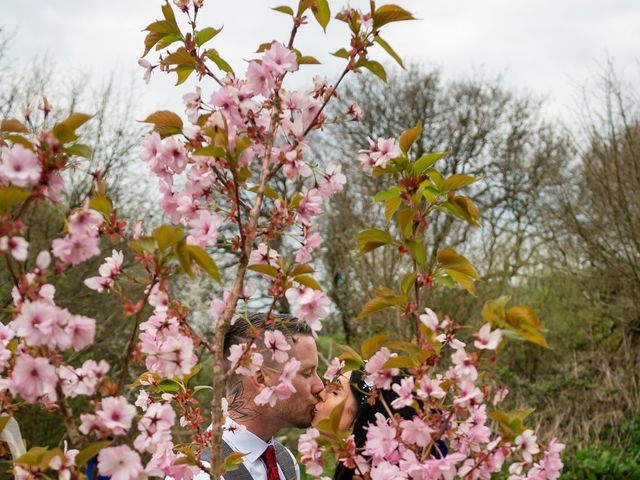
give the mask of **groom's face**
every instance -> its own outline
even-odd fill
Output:
[[[274,413],[285,426],[300,428],[306,428],[310,426],[315,412],[315,406],[319,400],[319,395],[325,386],[317,373],[318,361],[317,347],[312,336],[296,336],[290,341],[292,346],[290,353],[300,361],[301,365],[292,383],[296,390],[289,399],[277,402],[274,408]]]

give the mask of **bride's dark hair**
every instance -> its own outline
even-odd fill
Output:
[[[355,370],[351,372],[350,381],[351,392],[355,399],[358,406],[358,410],[353,425],[353,433],[355,446],[357,452],[362,451],[365,445],[368,425],[375,423],[375,418],[377,413],[381,413],[384,417],[389,417],[388,413],[382,401],[378,398],[371,405],[369,401],[372,389],[370,385],[365,382],[363,374],[361,370]],[[398,396],[392,389],[384,390],[380,389],[377,394],[382,396],[385,402],[393,414],[398,413],[402,419],[411,420],[416,414],[415,408],[410,407],[405,407],[398,409],[392,407],[391,404]],[[334,480],[350,480],[357,474],[357,470],[346,467],[343,463],[339,462],[334,473]],[[441,451],[444,456],[447,452],[446,447],[442,441],[438,439],[438,448],[434,450],[434,456],[439,457]],[[400,383],[402,376],[393,377],[392,383]]]

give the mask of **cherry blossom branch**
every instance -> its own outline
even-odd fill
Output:
[[[57,390],[58,395],[61,399],[59,403],[65,426],[69,439],[74,446],[80,446],[82,443],[82,438],[73,420],[73,412],[71,406],[70,406],[66,397],[63,392],[59,384]]]
[[[144,307],[148,300],[152,290],[158,280],[157,273],[155,273],[150,283],[147,291],[143,300],[143,307],[139,310],[134,319],[134,324],[129,341],[123,362],[122,371],[121,369],[116,391],[117,396],[123,388],[130,360],[132,356],[136,341],[140,322]]]

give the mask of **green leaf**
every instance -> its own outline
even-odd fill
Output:
[[[374,201],[379,202],[398,197],[402,194],[402,190],[399,186],[394,186],[387,190],[377,193],[374,197]]]
[[[496,299],[487,301],[483,307],[482,314],[484,321],[491,324],[492,328],[503,328],[505,325],[505,307],[511,298],[508,296],[502,296]]]
[[[161,7],[163,14],[164,18],[170,23],[175,25],[177,26],[175,15],[168,1]]]
[[[426,260],[426,253],[422,242],[413,240],[406,240],[405,243],[413,259],[417,262],[420,267],[424,267]]]
[[[111,214],[113,210],[112,200],[108,196],[98,194],[93,197],[89,199],[89,208],[100,212],[107,216]]]
[[[218,54],[217,50],[213,49],[208,49],[205,53],[206,56],[215,63],[218,68],[223,72],[233,74],[233,70],[229,64],[223,59]]]
[[[366,253],[381,246],[393,243],[393,238],[388,232],[377,229],[370,229],[359,233],[356,237],[357,246],[361,253]]]
[[[247,455],[246,453],[232,452],[225,458],[222,467],[222,473],[234,471],[238,469],[243,462],[243,457]]]
[[[272,8],[272,10],[280,12],[290,16],[294,16],[294,12],[292,8],[288,6],[278,6],[280,7],[276,7]]]
[[[417,272],[413,272],[407,273],[403,278],[401,282],[401,290],[403,294],[403,295],[407,296],[409,292],[414,285],[415,281],[417,277]]]
[[[409,237],[412,233],[413,227],[413,220],[416,214],[416,210],[409,207],[405,207],[398,213],[397,218],[398,225],[403,236],[405,238]]]
[[[247,268],[250,270],[272,277],[277,278],[278,276],[278,270],[274,266],[265,264],[257,264],[253,265],[249,265]]]
[[[478,278],[478,274],[468,260],[463,256],[459,254],[452,248],[446,248],[437,252],[437,260],[443,267],[457,271],[466,275],[472,278]]]
[[[403,69],[404,65],[402,60],[389,44],[378,35],[378,36],[375,37],[374,41],[380,45]]]
[[[197,265],[211,277],[220,283],[221,278],[216,264],[209,254],[200,247],[193,245],[188,245],[187,249],[191,258],[195,261]]]
[[[440,187],[440,189],[443,193],[461,188],[472,184],[478,181],[478,179],[472,176],[464,174],[456,174],[449,177],[445,180]]]
[[[294,277],[293,276],[293,280],[312,289],[322,291],[322,288],[318,282],[312,277],[308,275],[298,275]]]
[[[345,59],[349,59],[349,55],[347,50],[344,48],[342,48],[331,54],[332,55],[341,58]]]
[[[379,62],[371,60],[367,60],[363,61],[359,61],[357,65],[367,69],[384,81],[386,84],[387,80],[387,75],[385,70],[383,66]]]
[[[182,120],[179,115],[173,112],[164,110],[162,111],[157,111],[149,115],[143,122],[148,123],[154,124],[156,129],[161,128],[165,128],[170,127],[175,128],[180,130],[183,128],[183,124]]]
[[[173,380],[169,379],[164,379],[156,385],[157,390],[164,392],[173,393],[181,391],[182,387],[179,383]]]
[[[161,39],[165,37],[165,34],[155,32],[151,32],[146,35],[144,42],[145,48],[142,57],[145,57],[149,52]]]
[[[384,25],[395,22],[411,20],[415,19],[411,13],[396,5],[384,5],[375,10],[373,18],[374,29],[378,29]]]
[[[489,417],[500,424],[506,437],[509,439],[513,439],[527,429],[522,422],[536,410],[532,408],[527,409],[513,410],[509,412],[495,411],[488,412]]]
[[[22,133],[28,133],[27,127],[21,122],[14,118],[3,120],[0,123],[0,131]]]
[[[429,153],[424,155],[418,159],[414,162],[412,168],[412,172],[416,175],[420,175],[433,165],[437,161],[447,155],[448,153],[447,151],[439,153]]]
[[[313,273],[316,271],[315,270],[311,265],[307,264],[298,264],[291,270],[290,275],[292,276],[296,276],[296,275]]]
[[[159,20],[161,21],[156,21],[148,25],[144,30],[147,31],[165,35],[170,34],[179,34],[181,33],[177,26],[165,20]]]
[[[222,28],[218,29],[212,27],[208,27],[196,32],[195,39],[196,37],[196,42],[199,47],[219,34],[222,30]]]
[[[226,158],[227,155],[225,149],[212,145],[207,146],[196,149],[193,153],[194,156],[205,156],[219,158]]]
[[[185,65],[196,66],[196,60],[191,53],[184,48],[185,47],[181,47],[174,52],[170,54],[163,58],[162,63],[165,65]]]
[[[328,0],[315,0],[315,3],[312,7],[312,11],[316,19],[326,33],[326,28],[330,20],[331,15]]]
[[[392,357],[387,360],[383,366],[383,368],[393,368],[408,369],[416,367],[416,361],[409,357],[396,356],[398,357]]]
[[[180,36],[176,34],[167,34],[169,35],[165,35],[157,42],[156,47],[156,51],[166,48],[177,41],[178,41],[182,40],[181,36]]]
[[[196,69],[192,66],[188,65],[181,65],[176,67],[174,71],[176,72],[177,76],[177,83],[174,85],[177,86],[185,82],[193,72]]]
[[[470,198],[463,196],[455,196],[446,203],[442,205],[446,208],[451,206],[448,210],[456,216],[461,218],[473,226],[479,227],[480,214],[476,206]]]
[[[158,248],[161,251],[181,240],[183,236],[182,231],[171,225],[163,225],[158,227],[153,231],[152,236],[156,240]]]
[[[64,453],[61,449],[57,448],[50,450],[43,447],[33,447],[28,451],[17,459],[16,459],[14,463],[20,465],[25,465],[44,469],[48,468],[51,461],[54,457],[64,455]]]
[[[154,238],[146,236],[148,237],[142,237],[138,240],[134,240],[127,243],[133,249],[142,253],[146,252],[153,254],[156,249],[156,242]]]
[[[358,315],[359,320],[360,319],[379,311],[392,307],[402,307],[406,302],[406,297],[401,297],[393,295],[389,295],[387,296],[382,296],[374,298],[368,301],[364,306]]]
[[[26,200],[30,195],[30,191],[19,187],[11,186],[4,187],[0,187],[0,213],[4,213],[16,205]]]
[[[455,282],[449,275],[445,274],[439,274],[434,277],[434,282],[438,283],[440,285],[444,286],[448,288],[455,288],[456,284]]]
[[[399,197],[395,197],[397,198],[392,198],[386,201],[385,206],[385,216],[388,223],[399,208],[403,200]]]
[[[388,338],[388,333],[381,333],[374,336],[364,340],[361,344],[360,349],[362,353],[362,357],[366,360],[370,359],[378,350],[382,344],[386,342]]]
[[[53,136],[63,144],[74,141],[79,137],[76,134],[76,130],[90,119],[92,118],[92,116],[80,113],[72,113],[68,118],[61,122],[60,122],[53,127],[52,132]]]
[[[34,147],[33,143],[29,141],[29,140],[22,136],[17,134],[11,134],[3,136],[5,137],[3,138],[8,141],[12,142],[15,144],[19,144],[28,149],[33,151]]]
[[[4,414],[0,416],[0,433],[3,431],[9,421],[12,417],[12,416]]]
[[[542,326],[539,320],[531,308],[527,306],[514,306],[505,311],[505,319],[507,323],[519,336],[525,340],[543,347],[548,348],[548,345],[542,333]]]
[[[71,156],[75,156],[90,159],[92,155],[92,150],[89,146],[84,144],[76,143],[64,148],[65,153]]]
[[[99,453],[99,451],[108,446],[112,444],[112,441],[98,441],[90,444],[86,447],[81,450],[77,455],[75,459],[75,465],[78,467],[84,467],[89,460]]]
[[[445,269],[445,272],[454,280],[467,290],[470,294],[475,296],[475,287],[473,282],[473,278],[459,271],[451,269]]]
[[[192,278],[194,274],[192,268],[192,261],[186,242],[183,240],[173,245],[173,250],[184,272]]]
[[[359,369],[364,361],[358,352],[356,352],[351,346],[340,344],[336,344],[337,348],[343,352],[339,357],[340,360],[345,361],[345,369]]]
[[[402,151],[407,154],[411,147],[420,136],[422,132],[422,126],[421,122],[418,122],[415,127],[409,129],[404,132],[401,136],[399,140],[399,144]]]
[[[322,63],[314,57],[312,56],[304,56],[300,55],[302,56],[297,57],[297,61],[298,65],[305,65],[303,64],[312,65],[318,65]]]

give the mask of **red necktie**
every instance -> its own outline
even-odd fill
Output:
[[[264,462],[266,466],[267,474],[267,480],[280,480],[277,463],[275,451],[273,445],[269,445],[263,453],[261,457]]]

